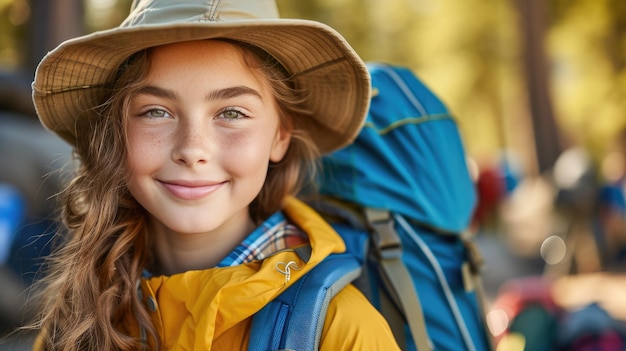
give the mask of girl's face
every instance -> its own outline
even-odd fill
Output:
[[[245,235],[253,225],[247,208],[263,187],[270,161],[279,162],[287,151],[291,133],[280,127],[278,110],[268,82],[260,73],[252,70],[245,62],[240,49],[228,43],[217,41],[197,41],[167,45],[152,50],[151,65],[145,86],[131,99],[128,120],[128,149],[129,189],[134,198],[150,213],[153,227],[168,232],[184,234],[223,233],[232,237]]]

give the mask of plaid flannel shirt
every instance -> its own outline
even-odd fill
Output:
[[[288,222],[282,211],[278,211],[271,216],[257,228],[241,243],[216,266],[223,267],[234,266],[254,261],[261,260],[279,251],[308,243],[308,238],[306,234],[296,226]]]

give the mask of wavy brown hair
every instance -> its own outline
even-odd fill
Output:
[[[143,86],[150,67],[151,50],[147,49],[133,55],[121,65],[105,93],[110,98],[95,109],[94,117],[79,118],[76,127],[77,142],[75,146],[75,153],[80,165],[74,178],[61,193],[62,220],[67,230],[54,254],[50,257],[47,276],[36,289],[42,305],[39,321],[32,326],[41,330],[39,340],[45,350],[141,350],[144,345],[137,332],[142,329],[158,348],[158,335],[146,308],[138,295],[138,285],[142,271],[153,263],[152,244],[146,232],[146,213],[130,194],[126,185],[126,119],[130,98]],[[281,162],[270,164],[266,181],[260,193],[250,205],[250,213],[255,221],[260,222],[281,207],[283,199],[290,194],[295,194],[313,177],[319,152],[306,131],[297,128],[299,118],[311,118],[309,112],[302,108],[303,93],[295,90],[285,69],[272,57],[261,49],[245,44],[229,41],[240,49],[247,64],[268,79],[279,108],[281,125],[292,131],[292,138],[287,153]]]

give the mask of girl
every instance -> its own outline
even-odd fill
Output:
[[[359,130],[369,102],[369,78],[362,62],[337,32],[318,22],[278,19],[275,5],[267,1],[153,1],[135,1],[131,14],[120,27],[68,41],[46,56],[40,64],[33,85],[34,100],[41,123],[73,145],[81,167],[62,194],[63,218],[68,232],[50,264],[50,272],[41,295],[43,302],[36,350],[246,350],[252,316],[327,256],[345,250],[342,240],[314,211],[293,197],[312,173],[315,157],[349,143]],[[347,286],[332,300],[324,326],[320,350],[393,350],[398,348],[386,322],[353,286]]]

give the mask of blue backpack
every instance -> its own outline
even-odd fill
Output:
[[[253,317],[249,350],[317,350],[328,303],[339,290],[350,283],[358,287],[387,319],[400,346],[406,350],[462,350],[479,351],[493,349],[486,331],[478,276],[479,256],[465,236],[476,203],[475,188],[469,174],[462,142],[455,122],[442,102],[406,68],[381,64],[367,64],[372,77],[373,95],[367,120],[357,139],[350,145],[323,158],[323,171],[319,180],[320,198],[311,203],[333,226],[346,242],[347,252],[329,257]]]

